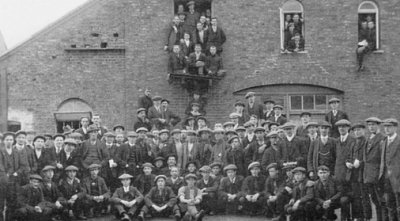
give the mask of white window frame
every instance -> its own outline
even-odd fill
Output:
[[[279,8],[280,14],[280,22],[281,48],[282,52],[284,49],[284,24],[285,18],[284,14],[287,13],[301,13],[303,19],[305,18],[304,9],[303,5],[299,2],[295,0],[288,0],[283,4],[281,8]],[[301,11],[284,11],[284,5],[290,2],[295,2],[301,6]],[[302,31],[302,36],[304,40],[306,40],[305,35],[305,22],[303,22]]]
[[[360,3],[358,9],[358,18],[356,19],[359,19],[359,15],[362,14],[375,14],[375,19],[376,37],[376,50],[379,50],[380,48],[380,41],[379,34],[380,30],[379,23],[379,10],[378,6],[375,2],[371,1],[364,1]],[[365,4],[370,4],[374,6],[376,8],[374,9],[361,9],[362,5],[364,5]]]
[[[328,104],[328,95],[324,94],[290,94],[288,100],[289,105],[288,106],[289,111],[318,111],[325,111],[329,109]],[[326,98],[326,109],[322,110],[320,109],[316,109],[316,96],[325,96]],[[304,96],[313,96],[314,105],[313,109],[304,109]],[[291,102],[291,98],[296,96],[300,96],[301,98],[301,109],[292,109]]]

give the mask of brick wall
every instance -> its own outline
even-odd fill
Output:
[[[41,132],[53,132],[55,128],[54,113],[61,102],[72,97],[81,98],[90,104],[93,110],[102,114],[104,123],[110,127],[115,123],[125,123],[128,129],[132,129],[137,106],[137,98],[141,96],[145,87],[150,86],[154,94],[170,98],[172,107],[182,116],[190,95],[177,84],[168,84],[166,73],[167,54],[163,50],[166,28],[173,16],[173,0],[94,0],[43,31],[19,47],[0,58],[0,68],[7,68],[9,92],[8,101],[10,111],[18,111],[19,115],[33,116],[32,121],[25,124]],[[367,71],[358,72],[355,51],[357,40],[357,8],[361,1],[343,0],[336,1],[322,0],[303,0],[305,19],[306,49],[309,53],[299,54],[280,54],[280,24],[279,9],[285,1],[275,1],[255,0],[250,1],[234,0],[214,0],[212,4],[214,14],[227,35],[228,40],[224,46],[224,65],[229,74],[223,80],[213,86],[207,95],[209,105],[207,109],[209,120],[223,122],[233,109],[232,102],[243,97],[233,96],[235,92],[250,88],[278,84],[310,84],[337,89],[344,92],[344,109],[349,113],[352,120],[362,120],[373,113],[380,117],[400,117],[397,111],[400,107],[399,72],[400,66],[399,62],[400,44],[397,38],[398,33],[396,28],[399,21],[400,4],[395,0],[378,1],[380,12],[381,47],[383,53],[369,55],[366,59]],[[124,50],[64,50],[74,44],[78,48],[98,49],[101,42],[107,42],[109,47]]]

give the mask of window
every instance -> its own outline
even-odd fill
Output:
[[[73,129],[78,129],[80,126],[80,119],[83,117],[87,117],[91,120],[92,113],[92,109],[85,101],[78,98],[70,98],[61,103],[58,108],[57,112],[54,113],[55,118],[56,122],[56,128],[58,133],[62,133],[64,129],[64,127],[68,125]]]
[[[375,50],[379,49],[379,11],[377,6],[375,2],[369,1],[364,1],[359,5],[358,12],[358,42],[365,40],[368,42],[368,46],[370,50]]]
[[[195,11],[196,11],[201,14],[199,15],[204,15],[208,18],[211,18],[211,0],[194,0],[195,4]],[[187,4],[190,1],[186,0],[174,0],[174,13],[177,14],[180,12],[185,12],[189,11]]]
[[[288,0],[283,6],[280,10],[281,22],[281,48],[284,53],[290,52],[303,52],[305,47],[304,19],[304,13],[302,4],[296,0]]]
[[[305,110],[310,111],[324,111],[328,109],[327,95],[291,95],[289,101],[290,99],[290,110],[293,111],[301,111]]]

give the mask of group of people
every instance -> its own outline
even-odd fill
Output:
[[[305,41],[303,35],[303,27],[304,19],[303,19],[301,14],[297,13],[294,14],[288,13],[286,15],[285,13],[284,30],[284,45],[283,52],[297,52],[304,51],[305,43]]]
[[[93,115],[91,120],[83,116],[80,128],[51,136],[36,135],[23,131],[3,133],[1,137],[0,160],[0,213],[6,208],[6,220],[63,220],[80,219],[112,213],[121,220],[128,221],[134,219],[143,220],[150,216],[173,217],[177,220],[201,220],[205,215],[224,214],[237,214],[266,216],[276,221],[285,220],[289,216],[291,220],[337,220],[335,210],[340,209],[341,220],[372,220],[372,203],[375,205],[377,221],[396,220],[400,217],[400,151],[400,139],[397,135],[398,120],[394,119],[382,120],[376,117],[370,117],[363,122],[351,123],[346,113],[339,109],[340,100],[336,98],[329,99],[331,110],[325,115],[325,121],[313,122],[311,113],[305,112],[300,115],[300,125],[294,123],[282,113],[283,107],[268,98],[263,105],[256,101],[256,93],[250,92],[245,95],[246,102],[236,102],[227,122],[218,122],[212,127],[207,120],[204,102],[200,109],[201,98],[196,95],[187,112],[187,119],[181,123],[179,116],[167,112],[169,100],[156,96],[152,97],[149,88],[139,100],[138,116],[133,131],[125,131],[124,125],[116,125],[110,130],[104,127],[98,114]]]
[[[376,45],[376,26],[372,15],[361,16],[360,14],[360,20],[358,34],[358,41],[357,56],[359,68],[359,71],[363,69],[364,68],[363,63],[363,59],[365,54],[369,52],[377,50]]]
[[[218,26],[218,21],[216,17],[211,17],[209,10],[201,14],[196,10],[195,1],[189,1],[186,5],[188,10],[186,12],[183,5],[178,5],[178,12],[174,17],[172,22],[168,28],[165,46],[165,50],[169,52],[168,69],[168,74],[187,74],[204,76],[206,75],[223,77],[225,73],[221,56],[223,49],[222,47],[226,40],[225,34],[221,27]],[[199,87],[197,81],[188,82],[190,88]]]

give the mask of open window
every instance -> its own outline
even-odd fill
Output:
[[[283,52],[300,52],[304,51],[305,44],[304,13],[303,5],[299,1],[295,0],[289,0],[285,2],[280,10],[281,30],[281,48]]]
[[[204,15],[209,18],[211,18],[211,0],[194,0],[195,4],[195,11],[196,11],[201,14],[199,15]],[[174,13],[177,14],[177,13],[182,11],[184,12],[188,12],[189,10],[187,4],[190,1],[186,0],[174,0]]]
[[[364,1],[359,5],[358,12],[358,42],[365,40],[368,42],[368,46],[370,50],[375,50],[379,49],[379,12],[378,7],[376,3],[372,1]]]

